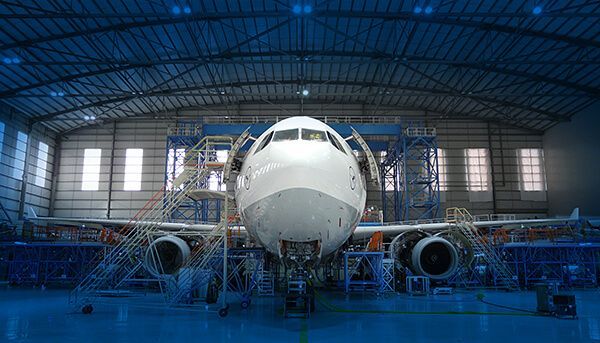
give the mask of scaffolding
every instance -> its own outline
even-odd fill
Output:
[[[425,127],[423,123],[417,122],[412,122],[405,126],[400,137],[396,142],[387,152],[381,167],[383,181],[382,186],[382,202],[385,221],[401,221],[436,218],[440,206],[437,137],[435,128]]]
[[[44,285],[77,285],[83,278],[106,252],[109,247],[105,244],[88,242],[84,243],[70,242],[35,242],[29,243],[13,242],[0,243],[0,265],[4,265],[3,269],[7,271],[6,280],[11,283],[19,285],[23,284]]]
[[[191,193],[200,188],[207,175],[216,168],[223,168],[223,164],[212,163],[207,157],[213,152],[215,146],[226,146],[231,148],[233,141],[231,137],[215,136],[208,136],[203,138],[191,149],[186,152],[182,170],[172,181],[172,188],[162,187],[124,227],[119,230],[112,242],[113,247],[96,266],[71,293],[70,302],[75,309],[81,308],[84,313],[91,313],[93,303],[101,292],[118,290],[143,266],[146,251],[160,230],[161,223],[168,222],[171,214]],[[227,216],[221,216],[220,222],[207,232],[192,232],[193,235],[202,235],[202,243],[195,246],[188,260],[181,270],[191,270],[191,273],[184,273],[176,280],[166,275],[160,284],[168,304],[179,304],[184,296],[186,287],[174,287],[175,284],[192,283],[197,279],[195,272],[209,269],[209,264],[215,254],[223,256],[223,275],[227,275],[227,237],[228,227]],[[224,305],[218,313],[223,316],[227,314],[226,300],[227,286],[223,281],[222,301]],[[227,213],[228,201],[225,201],[225,208]],[[153,252],[152,257],[158,255]]]
[[[344,289],[346,293],[354,291],[373,291],[379,294],[385,291],[388,286],[389,281],[386,277],[384,266],[384,252],[365,252],[346,252],[343,254],[344,278]]]

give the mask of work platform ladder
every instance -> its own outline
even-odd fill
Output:
[[[214,152],[213,147],[225,144],[232,145],[232,137],[218,136],[207,136],[202,139],[193,148],[186,152],[184,163],[184,170],[174,181],[173,187],[169,189],[164,186],[157,192],[151,198],[122,229],[118,231],[118,235],[110,243],[115,246],[105,255],[103,259],[93,270],[70,294],[69,302],[76,310],[79,306],[84,313],[90,313],[93,309],[92,304],[95,297],[102,291],[118,289],[140,269],[144,263],[143,258],[149,245],[160,228],[161,224],[168,220],[169,214],[183,202],[191,191],[195,190],[216,166],[205,162],[209,159],[201,159]],[[203,253],[211,252],[225,240],[226,228],[222,224],[216,226],[210,233],[222,233],[222,239],[209,240],[210,244],[205,245],[211,248]],[[201,264],[204,260],[197,255],[188,262]],[[171,298],[176,299],[178,294],[172,294]]]
[[[473,223],[473,218],[469,212],[463,208],[448,208],[446,211],[446,222],[454,224],[467,239],[473,250],[474,256],[480,256],[494,272],[494,283],[496,287],[505,288],[511,290],[518,290],[519,286],[518,281],[496,250],[485,238],[479,231],[479,230]]]

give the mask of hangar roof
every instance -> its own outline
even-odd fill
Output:
[[[253,104],[315,103],[330,106],[347,103],[397,107],[400,114],[402,110],[422,110],[438,114],[442,118],[477,118],[542,131],[569,118],[598,100],[600,93],[600,3],[593,1],[463,1],[331,0],[191,1],[173,0],[161,1],[92,0],[88,1],[0,1],[0,100],[60,133],[94,123],[128,117],[145,116],[177,109],[208,109]]]

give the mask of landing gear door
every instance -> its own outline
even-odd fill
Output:
[[[366,142],[358,132],[352,127],[352,137],[359,145],[364,152],[366,156],[367,160],[367,171],[370,177],[371,181],[375,182],[379,185],[381,185],[380,175],[378,165],[376,160],[372,152],[368,146]]]

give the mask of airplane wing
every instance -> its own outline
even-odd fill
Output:
[[[404,224],[370,225],[364,224],[357,227],[353,234],[353,239],[365,239],[371,237],[373,233],[380,231],[386,236],[394,236],[406,231],[418,230],[429,231],[441,231],[452,228],[454,224],[443,222],[433,222],[431,223],[410,223]],[[478,221],[472,223],[477,227],[495,227],[512,226],[516,225],[521,226],[531,226],[566,223],[574,222],[579,220],[579,208],[574,209],[569,217],[550,218],[540,219],[500,220]],[[32,208],[28,220],[68,224],[75,225],[92,225],[119,226],[134,225],[138,222],[124,219],[81,218],[51,217],[38,217]],[[164,223],[158,223],[158,229],[166,231],[178,231],[182,230],[197,231],[209,231],[215,227],[216,223],[191,224],[162,222]],[[235,229],[241,232],[245,232],[244,226]]]
[[[28,221],[60,223],[71,225],[83,225],[96,226],[100,225],[105,226],[122,227],[130,225],[130,226],[134,226],[138,224],[138,222],[125,219],[115,219],[93,218],[82,218],[60,217],[39,217],[31,207],[30,207]],[[183,230],[196,231],[211,231],[217,223],[190,224],[180,223],[174,223],[164,222],[162,223],[158,223],[158,229],[166,231],[179,231]],[[141,224],[147,224],[150,222],[139,222]]]
[[[357,227],[353,235],[354,239],[360,239],[369,238],[375,232],[380,231],[387,236],[391,236],[399,234],[406,231],[416,230],[433,231],[442,231],[451,228],[453,224],[445,222],[434,222],[430,223],[398,224],[359,226]],[[474,221],[473,223],[477,228],[493,227],[516,226],[535,226],[552,224],[571,223],[579,220],[579,209],[575,208],[569,217],[550,218],[538,219],[493,220],[485,221]]]

